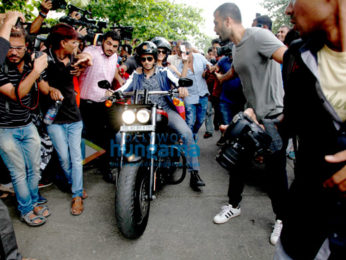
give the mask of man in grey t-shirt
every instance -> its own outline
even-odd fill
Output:
[[[253,108],[259,120],[269,116],[273,116],[282,112],[283,106],[283,96],[284,94],[282,81],[280,64],[272,59],[273,53],[282,48],[287,49],[269,30],[254,27],[246,29],[240,42],[234,47],[233,62],[233,67],[240,78],[243,85],[243,91],[247,101],[246,107]]]
[[[287,48],[268,30],[260,28],[253,28],[245,29],[241,22],[241,14],[239,8],[233,3],[225,3],[217,8],[214,13],[214,18],[215,32],[224,40],[228,39],[234,43],[232,68],[226,74],[222,75],[217,74],[220,81],[226,80],[234,77],[238,75],[242,83],[244,95],[247,100],[245,113],[260,120],[267,118],[272,119],[279,115],[283,109],[283,89],[279,62],[282,63],[283,55]],[[287,190],[287,179],[285,169],[285,157],[280,150],[272,155],[265,158],[268,187],[268,191],[272,202],[273,210],[276,215],[276,222],[270,240],[272,244],[275,244],[279,238],[282,227],[282,220],[284,216],[284,203]],[[245,165],[237,163],[230,172],[230,178],[228,194],[229,202],[214,218],[214,222],[218,224],[224,223],[236,216],[240,215],[240,206],[241,196],[244,186],[244,175]]]

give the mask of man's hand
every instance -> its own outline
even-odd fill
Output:
[[[8,12],[0,14],[0,25],[3,26],[7,26],[11,28],[15,26],[18,19],[19,17],[22,22],[25,22],[25,19],[23,14],[17,11],[8,11]]]
[[[34,68],[33,70],[39,74],[41,74],[48,66],[47,55],[48,54],[44,53],[42,55],[34,60]]]
[[[217,72],[218,72],[218,67],[217,66],[213,66],[208,64],[206,66],[208,70],[210,73]]]
[[[345,195],[346,187],[346,166],[345,166],[337,172],[324,182],[324,187],[328,188],[332,188],[336,187],[338,190],[342,192],[345,197],[346,193]],[[338,163],[345,162],[346,160],[346,150],[344,150],[333,155],[329,155],[325,156],[325,160],[330,163]]]
[[[222,84],[225,80],[224,74],[223,74],[216,72],[215,73],[216,77],[220,84]]]
[[[57,89],[52,87],[49,87],[49,91],[51,99],[55,101],[60,100],[62,101],[64,98],[60,91],[60,90]]]
[[[46,13],[50,12],[48,11],[51,10],[52,6],[52,2],[51,0],[45,1],[47,0],[42,0],[41,5],[41,11],[45,13]]]
[[[258,125],[264,130],[265,130],[265,129],[264,125],[259,123],[257,119],[256,115],[253,109],[252,108],[248,108],[244,111],[244,115],[245,114],[248,116]]]
[[[188,96],[189,95],[188,90],[188,89],[184,87],[180,87],[178,88],[179,96],[180,98],[184,98]]]
[[[92,60],[92,56],[90,54],[83,52],[85,53],[81,53],[77,55],[76,54],[77,62],[72,66],[78,66],[85,67],[92,66],[93,64]]]
[[[80,35],[84,37],[85,36],[88,34],[87,29],[86,27],[79,26],[77,30],[77,31]]]
[[[92,57],[90,54],[86,53],[81,53],[77,55],[76,56],[77,61],[72,65],[70,66],[74,69],[72,70],[71,70],[70,74],[76,76],[80,76],[88,66],[92,66]]]

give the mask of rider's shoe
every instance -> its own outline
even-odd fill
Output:
[[[201,178],[198,173],[198,171],[191,171],[190,174],[191,172],[190,182],[190,186],[193,190],[198,191],[200,191],[199,187],[204,186],[205,186],[205,184]]]

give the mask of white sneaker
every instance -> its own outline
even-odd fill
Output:
[[[282,221],[280,220],[276,220],[273,230],[270,237],[270,241],[272,245],[276,245],[277,242],[280,237],[281,232],[283,227]]]
[[[222,206],[221,211],[214,217],[213,221],[217,224],[221,224],[225,223],[232,218],[233,218],[240,215],[241,214],[241,210],[239,206],[237,208],[233,208],[231,204],[226,205]]]

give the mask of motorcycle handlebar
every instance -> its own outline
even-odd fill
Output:
[[[135,91],[125,92],[116,91],[107,99],[113,102],[121,101],[125,98],[133,97],[137,95],[143,95],[147,94],[148,96],[153,95],[175,95],[179,93],[178,89],[171,89],[173,90],[163,91],[155,90],[151,91],[139,90]]]

